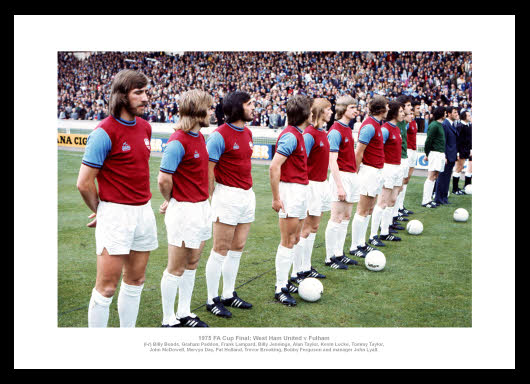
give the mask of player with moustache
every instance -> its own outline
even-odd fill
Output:
[[[311,112],[312,100],[306,95],[295,95],[289,99],[286,105],[288,125],[278,137],[276,145],[276,152],[272,160],[269,170],[272,195],[272,209],[278,212],[281,241],[278,247],[275,260],[276,274],[275,300],[287,306],[296,306],[296,301],[290,294],[299,291],[289,280],[289,272],[294,256],[294,247],[299,241],[303,222],[307,215],[309,184],[307,168],[307,154],[303,134],[304,129],[311,124]]]
[[[388,110],[388,102],[386,98],[377,94],[369,104],[369,115],[363,122],[359,131],[358,142],[355,153],[355,161],[359,166],[358,171],[360,199],[352,223],[352,246],[349,254],[364,258],[368,252],[370,246],[365,241],[367,228],[369,219],[373,212],[376,201],[376,196],[381,192],[384,180],[382,174],[385,159],[383,135],[381,129],[382,120],[386,118]]]
[[[389,228],[392,223],[394,208],[398,194],[403,182],[401,164],[401,147],[402,141],[399,127],[396,124],[404,119],[404,109],[402,104],[396,101],[389,101],[389,108],[386,119],[387,121],[381,128],[383,136],[384,148],[384,164],[382,173],[384,182],[381,193],[378,196],[376,205],[373,211],[369,244],[375,246],[386,246],[381,240],[390,241],[400,241],[401,238],[390,233]],[[381,228],[381,235],[377,236],[379,227]]]
[[[233,315],[226,307],[245,309],[252,309],[252,304],[240,298],[235,291],[235,284],[241,258],[255,214],[256,198],[252,188],[251,161],[253,150],[252,132],[244,124],[252,120],[255,107],[250,95],[245,92],[235,91],[225,96],[223,100],[223,111],[226,122],[217,128],[208,138],[207,145],[209,156],[209,167],[208,172],[210,189],[209,193],[212,198],[213,226],[213,247],[206,265],[207,301],[206,310],[219,317],[229,318]],[[223,279],[222,297],[218,295],[219,286],[221,275]]]
[[[308,277],[319,278],[325,278],[325,275],[319,273],[311,264],[311,258],[314,244],[323,212],[330,211],[330,191],[327,179],[330,146],[328,141],[326,132],[324,128],[331,118],[332,114],[331,104],[326,98],[316,98],[311,107],[313,124],[305,128],[303,135],[307,156],[307,162],[309,185],[307,216],[303,223],[302,230],[299,241],[295,246],[293,267],[291,277],[291,282],[299,284],[304,279]]]
[[[120,327],[135,327],[145,278],[145,272],[150,252],[158,247],[156,222],[151,205],[149,162],[150,155],[151,125],[141,118],[148,103],[147,91],[149,80],[143,73],[131,70],[121,70],[113,79],[110,92],[109,105],[109,116],[100,122],[88,138],[77,182],[77,187],[85,203],[94,213],[88,217],[93,219],[87,226],[95,228],[97,263],[97,274],[88,309],[88,327],[106,327],[108,322],[109,309],[119,281],[123,274],[118,299],[118,310]]]
[[[357,265],[357,261],[345,256],[343,248],[354,203],[359,202],[359,186],[352,131],[349,125],[356,116],[356,101],[348,94],[337,99],[336,110],[336,120],[327,133],[330,146],[329,158],[331,199],[331,213],[325,233],[326,247],[326,256],[325,265],[335,269],[347,270],[349,265]]]
[[[179,100],[179,112],[180,118],[175,128],[175,132],[170,136],[161,161],[158,185],[164,201],[160,207],[160,213],[165,215],[168,244],[168,263],[161,280],[162,307],[163,311],[162,327],[208,327],[208,325],[191,312],[190,305],[193,292],[197,268],[205,241],[211,238],[211,209],[209,201],[208,154],[204,137],[200,131],[201,127],[208,127],[213,110],[213,98],[207,93],[201,90],[191,90],[182,94]],[[177,289],[179,294],[178,306],[176,314],[174,310]]]

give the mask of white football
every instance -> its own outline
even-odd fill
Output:
[[[412,235],[418,235],[422,233],[423,229],[423,224],[418,220],[413,220],[409,221],[406,227],[407,232]]]
[[[380,271],[385,267],[386,263],[386,258],[384,254],[380,251],[378,250],[372,250],[366,255],[365,260],[365,264],[366,268],[372,271]]]
[[[468,195],[472,195],[472,184],[468,184],[464,189],[464,192]]]
[[[323,286],[321,282],[316,278],[308,277],[301,282],[298,287],[298,293],[300,297],[304,300],[309,302],[313,302],[318,301],[323,293]]]
[[[457,208],[459,209],[456,209],[453,216],[455,221],[460,222],[466,222],[468,219],[469,215],[466,209],[462,208]]]

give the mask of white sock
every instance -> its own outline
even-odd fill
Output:
[[[360,244],[360,239],[364,236],[366,231],[365,231],[363,236],[363,230],[365,222],[366,217],[360,216],[360,215],[356,213],[352,221],[352,242],[350,250],[356,250],[357,248]]]
[[[218,296],[220,277],[221,277],[222,269],[225,257],[220,254],[216,252],[212,249],[205,268],[205,272],[207,289],[207,304],[213,304],[213,298]]]
[[[472,175],[472,173],[471,172],[467,172],[466,170],[465,175],[465,177],[471,177]]]
[[[360,246],[362,247],[366,246],[366,241],[365,243],[366,235],[367,231],[369,223],[370,223],[371,215],[367,215],[364,220],[362,229],[361,236],[358,240],[359,247]]]
[[[394,207],[386,207],[384,211],[383,211],[381,223],[381,230],[380,234],[383,235],[388,235],[389,233],[389,227],[392,222],[393,217],[393,213]]]
[[[342,257],[344,253],[344,245],[347,234],[349,222],[349,220],[342,220],[339,227],[339,234],[337,243],[335,250],[335,256]]]
[[[459,172],[453,172],[453,173],[452,177],[456,177],[460,178],[460,176],[461,176]]]
[[[331,257],[333,257],[337,241],[338,243],[340,223],[335,222],[330,219],[326,228],[325,234],[326,256],[326,262],[329,262]]]
[[[374,238],[378,233],[379,228],[382,220],[383,213],[385,209],[384,209],[378,205],[377,204],[374,208],[372,216],[371,225],[370,238]]]
[[[93,288],[88,310],[88,328],[103,327],[107,327],[108,320],[109,314],[109,308],[112,301],[113,297],[107,298],[102,295],[94,288]]]
[[[140,303],[141,295],[144,285],[136,286],[127,284],[122,280],[117,303],[120,322],[120,328],[131,327],[135,327],[137,317]]]
[[[316,236],[316,233],[310,233],[308,237],[305,239],[304,256],[302,265],[302,269],[304,272],[307,271],[311,270],[311,261],[312,251],[313,249]]]
[[[294,249],[284,247],[280,244],[278,247],[275,261],[276,273],[276,293],[281,292],[281,288],[283,288],[287,286],[288,279],[289,275],[289,270],[291,266],[294,255]]]
[[[404,202],[407,189],[408,184],[404,184],[403,187],[402,196],[400,200],[399,209],[404,209]]]
[[[432,195],[434,188],[435,182],[430,180],[427,178],[424,184],[423,196],[422,205],[425,204],[429,203],[432,199]]]
[[[302,272],[302,265],[303,261],[305,244],[306,240],[305,238],[300,237],[299,241],[298,243],[294,245],[293,250],[294,248],[294,254],[292,268],[291,277],[297,277],[297,272]]]
[[[242,252],[238,252],[229,250],[225,258],[222,266],[223,286],[223,291],[222,295],[224,299],[228,299],[233,297],[233,293],[235,289],[235,284],[239,266],[241,258]]]
[[[190,310],[192,296],[195,282],[196,270],[185,270],[181,278],[179,286],[179,297],[178,304],[177,317],[181,318],[186,317],[191,315],[191,308]]]
[[[397,217],[399,213],[398,211],[399,209],[399,201],[401,194],[401,192],[396,199],[395,205],[393,207],[393,217]]]
[[[163,316],[162,325],[174,325],[176,322],[174,307],[175,307],[175,301],[179,284],[182,276],[171,275],[166,269],[163,273],[163,276],[161,282],[161,292],[162,302]]]

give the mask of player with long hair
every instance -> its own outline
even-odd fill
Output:
[[[179,100],[179,112],[180,118],[175,128],[175,132],[170,136],[161,161],[158,185],[164,201],[160,207],[160,213],[165,215],[168,244],[168,263],[161,280],[162,308],[163,312],[162,327],[207,327],[206,323],[202,321],[195,314],[191,313],[190,307],[197,267],[205,241],[211,238],[211,208],[209,203],[208,154],[204,137],[200,131],[201,127],[208,127],[213,110],[213,98],[207,93],[201,90],[191,90],[182,94]],[[176,314],[174,310],[177,289],[179,294],[178,308]]]
[[[253,119],[254,101],[246,92],[236,91],[226,95],[223,101],[223,112],[226,119],[208,138],[207,145],[209,156],[209,193],[212,197],[213,225],[213,246],[206,267],[207,299],[206,309],[214,315],[226,318],[233,316],[226,306],[242,309],[250,309],[253,305],[238,297],[234,288],[241,258],[255,214],[256,198],[252,189],[251,158],[253,151],[252,131],[244,125]],[[217,295],[221,276],[223,277],[223,285],[222,296]]]
[[[150,252],[158,247],[156,223],[151,204],[149,161],[150,153],[151,127],[149,123],[141,118],[148,103],[147,91],[149,80],[143,73],[131,70],[122,70],[113,79],[110,92],[109,107],[110,116],[101,121],[89,136],[77,182],[77,187],[87,205],[94,213],[89,217],[95,219],[86,225],[95,228],[97,263],[97,274],[88,309],[88,327],[106,327],[108,322],[109,308],[122,273],[123,277],[118,298],[118,310],[121,327],[135,327],[141,296],[145,280],[145,272]]]

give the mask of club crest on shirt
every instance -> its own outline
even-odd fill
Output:
[[[321,140],[320,142],[320,147],[323,147],[324,145],[324,144]]]
[[[199,158],[200,156],[197,150],[195,150],[194,157],[195,158]]]
[[[349,140],[348,138],[345,138],[345,139],[346,144]]]
[[[239,149],[239,145],[236,143],[238,142],[234,143],[233,149],[235,150]]]
[[[145,138],[144,137],[144,142],[147,148],[148,149],[150,150],[151,149],[150,144],[150,143],[149,139]]]
[[[127,142],[124,142],[122,145],[122,151],[125,152],[130,151],[131,149],[130,145],[127,144]]]
[[[392,139],[396,140],[394,139],[396,139],[395,135],[392,135]]]

